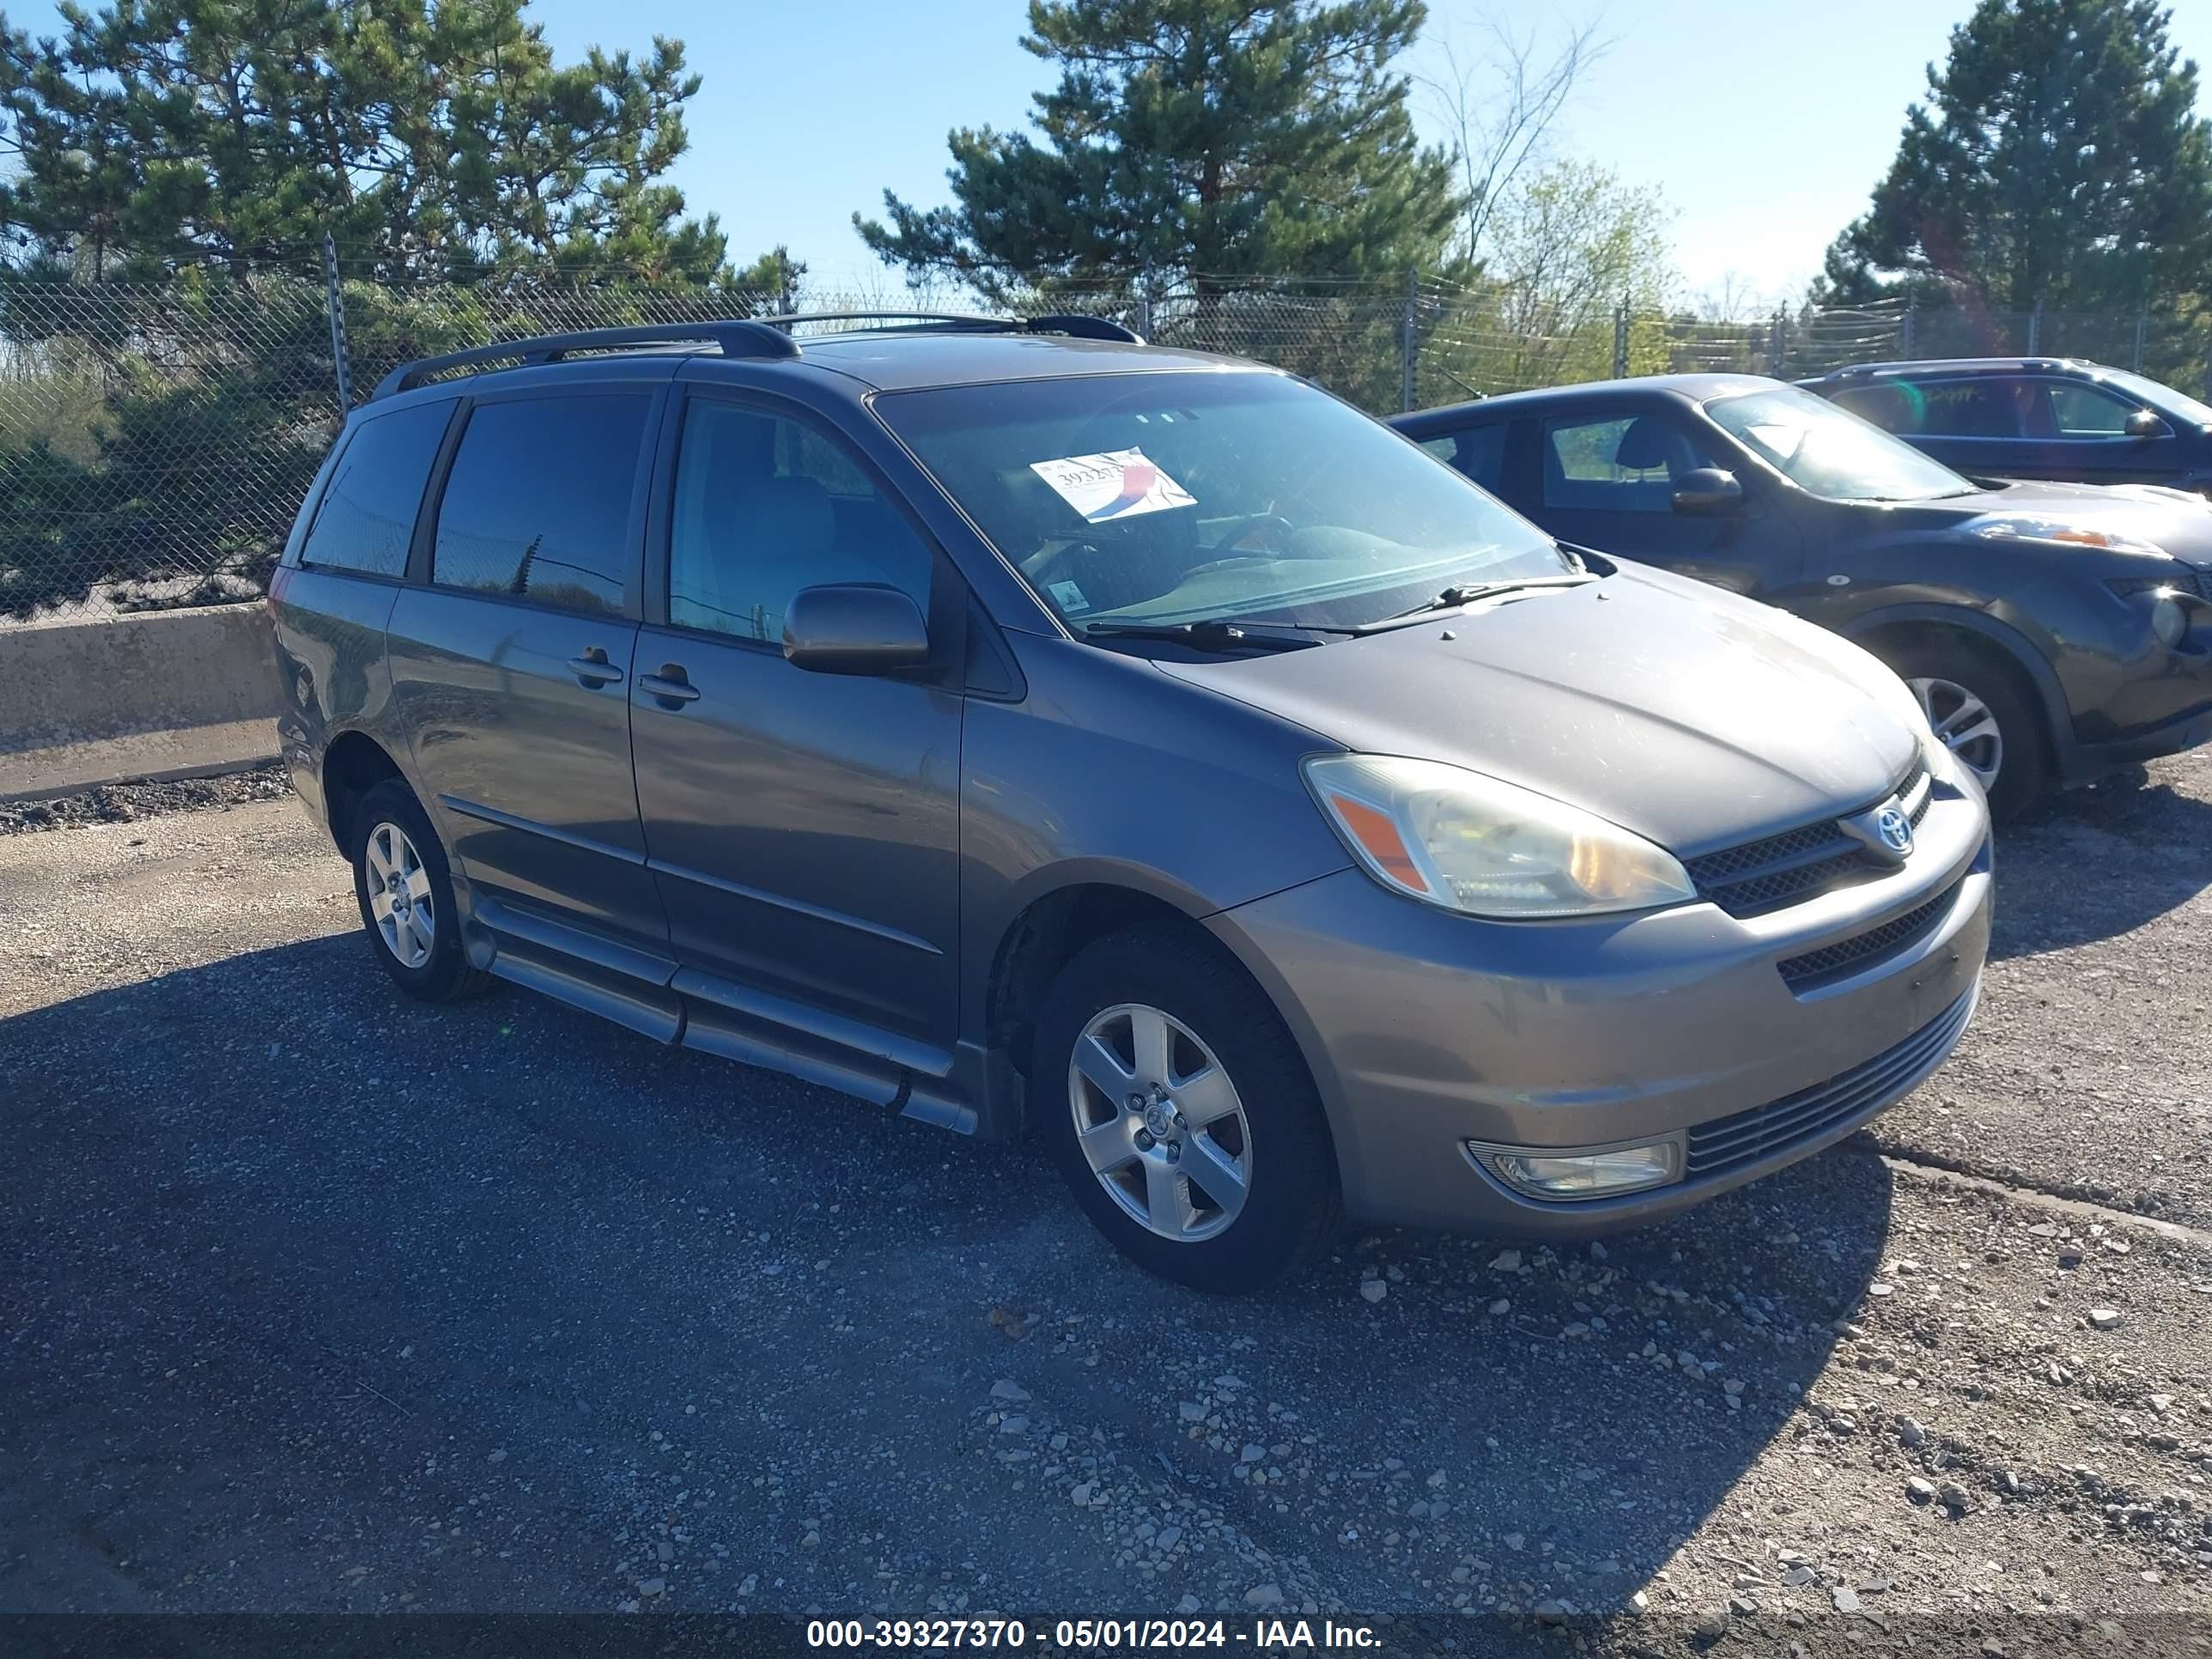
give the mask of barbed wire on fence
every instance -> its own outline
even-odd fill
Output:
[[[0,280],[0,617],[93,616],[258,597],[319,459],[342,422],[325,284],[307,272],[159,285]],[[2212,319],[2070,313],[1917,313],[1898,305],[1723,321],[1608,307],[1547,306],[1526,294],[1423,277],[1394,283],[1224,279],[1086,293],[1053,288],[1015,310],[1110,315],[1158,343],[1250,357],[1300,374],[1376,413],[1620,374],[1714,370],[1795,379],[1869,360],[2027,353],[2087,356],[2196,388],[2205,380]],[[341,289],[356,400],[401,362],[471,345],[605,326],[707,320],[787,310],[792,296],[693,289],[532,283],[392,287],[349,280]],[[886,318],[921,301],[881,288],[867,292],[808,291],[800,307]]]

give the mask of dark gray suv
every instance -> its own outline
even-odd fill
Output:
[[[350,860],[372,948],[403,990],[436,1001],[501,976],[666,1042],[777,1068],[963,1133],[1040,1133],[1085,1212],[1130,1256],[1193,1285],[1250,1288],[1324,1249],[1341,1215],[1545,1237],[1643,1222],[1771,1170],[1846,1135],[1941,1063],[1972,1012],[1992,895],[1985,803],[1887,669],[1829,633],[1680,578],[1571,553],[1386,428],[1288,374],[1142,343],[1115,325],[1065,317],[1024,324],[937,319],[830,335],[804,318],[520,341],[405,367],[353,416],[301,514],[271,591],[293,779]]]

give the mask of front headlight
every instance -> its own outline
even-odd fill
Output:
[[[1382,884],[1429,902],[1471,915],[1499,919],[1554,918],[1642,909],[1694,899],[1696,890],[1678,860],[1655,844],[1594,815],[1527,789],[1443,763],[1404,757],[1345,755],[1314,757],[1303,769],[1316,799],[1362,866]]]
[[[2141,555],[2166,556],[2166,550],[2157,544],[2124,532],[2081,526],[2067,520],[2029,513],[1987,514],[1971,522],[1971,533],[1991,540],[2021,540],[2082,546]]]

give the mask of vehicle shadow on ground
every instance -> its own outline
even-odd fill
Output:
[[[1999,832],[1996,851],[1998,902],[1990,955],[2002,960],[2095,942],[2124,934],[2188,902],[2212,883],[2212,805],[2137,770],[2050,799],[2025,820]]]
[[[1213,1300],[1144,1277],[1097,1240],[1032,1147],[970,1143],[844,1098],[653,1042],[512,989],[455,1008],[420,1008],[392,992],[357,938],[342,935],[228,960],[0,1021],[15,1156],[0,1172],[0,1243],[21,1269],[19,1328],[0,1364],[18,1433],[0,1455],[0,1513],[19,1608],[507,1608],[613,1607],[650,1572],[667,1607],[927,1611],[916,1586],[969,1605],[1169,1612],[1185,1596],[1241,1614],[1261,1604],[1432,1613],[1450,1607],[1615,1610],[1661,1568],[1778,1436],[1848,1437],[1802,1407],[1882,1256],[1891,1178],[1877,1158],[1837,1151],[1650,1231],[1555,1249],[1394,1231],[1357,1237],[1315,1272],[1258,1297]],[[425,1522],[453,1513],[500,1547],[471,1550]],[[1873,1386],[1836,1407],[1873,1432]],[[406,1539],[404,1571],[362,1539]]]

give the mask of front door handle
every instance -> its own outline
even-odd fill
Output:
[[[662,673],[642,676],[637,684],[640,689],[653,697],[664,706],[672,709],[698,699],[701,695],[697,688],[690,684],[681,665],[663,665]]]
[[[611,664],[603,647],[593,647],[586,649],[583,655],[568,660],[568,666],[579,682],[588,688],[597,689],[606,684],[621,683],[624,678],[623,670]]]

